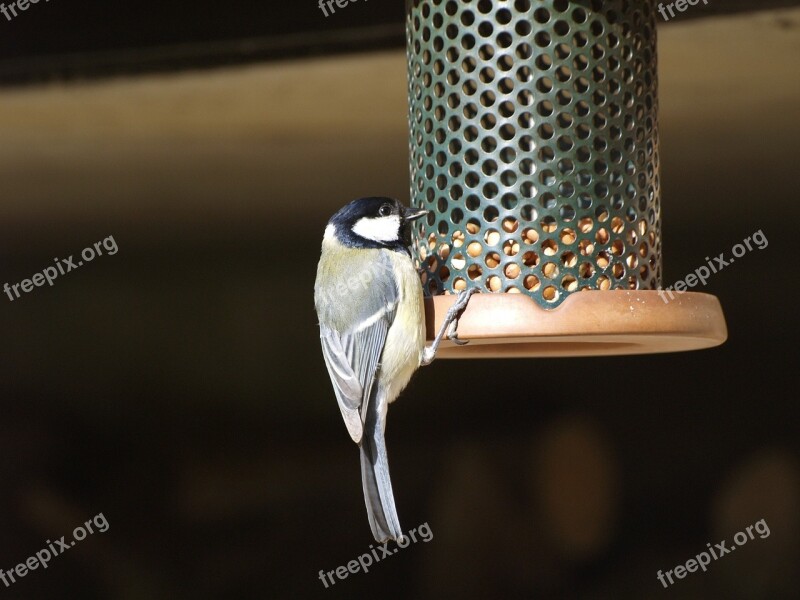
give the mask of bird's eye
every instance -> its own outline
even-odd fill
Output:
[[[391,206],[387,204],[385,204],[380,207],[379,211],[379,215],[382,217],[386,217],[390,215],[392,211]]]

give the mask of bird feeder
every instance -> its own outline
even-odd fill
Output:
[[[728,335],[718,299],[704,293],[684,293],[671,298],[659,292],[662,280],[661,194],[659,172],[656,13],[652,0],[408,0],[406,16],[411,184],[412,204],[431,211],[415,230],[413,249],[426,294],[429,338],[460,290],[480,286],[458,324],[459,337],[472,343],[463,347],[443,343],[440,353],[443,358],[628,354],[700,349],[722,344]]]

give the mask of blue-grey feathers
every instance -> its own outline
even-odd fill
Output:
[[[360,443],[363,435],[363,427],[360,412],[363,394],[363,388],[349,362],[338,335],[333,331],[321,327],[321,343],[326,366],[333,385],[338,404],[347,429],[354,442]]]
[[[384,542],[390,539],[398,539],[402,534],[396,509],[390,477],[384,435],[386,409],[384,397],[379,389],[370,402],[365,423],[365,434],[360,447],[363,489],[370,527],[377,542]]]
[[[387,309],[382,313],[376,313],[377,317],[366,327],[342,334],[321,325],[321,341],[323,354],[345,424],[354,442],[359,443],[362,439],[364,414],[367,408],[377,373],[379,361],[389,327],[394,316],[394,309]]]

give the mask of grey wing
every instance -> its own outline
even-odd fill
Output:
[[[363,425],[388,331],[394,319],[398,300],[398,293],[393,277],[382,277],[380,282],[374,281],[370,294],[361,298],[360,314],[356,322],[343,333],[321,323],[320,331],[323,354],[342,415],[349,433],[356,443],[360,443],[363,433]]]
[[[321,344],[326,365],[343,419],[350,435],[355,442],[359,443],[363,434],[363,426],[359,411],[363,394],[363,388],[351,366],[338,334],[334,331],[321,328]]]

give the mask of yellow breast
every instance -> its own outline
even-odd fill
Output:
[[[419,277],[410,258],[406,255],[390,251],[385,252],[389,252],[400,294],[400,300],[394,321],[388,332],[385,348],[381,360],[380,380],[386,391],[386,395],[389,402],[393,401],[407,384],[413,374],[420,365],[425,345],[425,326],[423,292]]]

